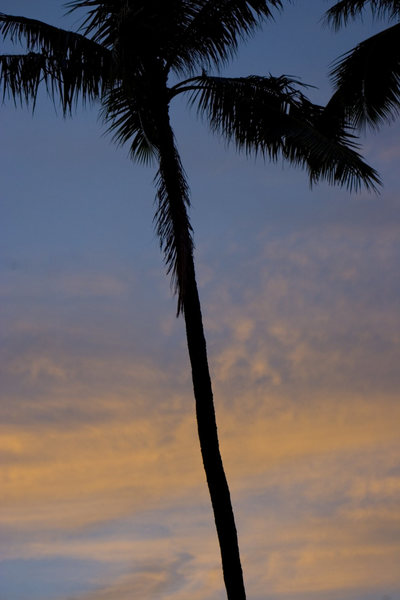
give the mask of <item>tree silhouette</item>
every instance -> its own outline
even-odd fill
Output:
[[[288,77],[254,76],[235,78],[208,75],[206,71],[223,66],[235,55],[240,41],[244,40],[276,10],[283,8],[280,0],[74,0],[65,4],[69,12],[85,9],[80,29],[76,32],[66,31],[32,19],[0,14],[1,31],[4,38],[25,45],[27,53],[0,56],[0,78],[3,96],[22,104],[35,105],[40,86],[44,86],[53,102],[61,106],[64,115],[71,114],[79,100],[98,104],[102,119],[118,144],[129,144],[131,158],[144,163],[154,162],[157,166],[155,181],[157,193],[156,229],[177,296],[177,313],[184,315],[192,375],[200,446],[213,509],[221,553],[224,580],[229,600],[245,600],[245,592],[236,529],[229,491],[220,453],[202,317],[194,268],[192,230],[188,214],[190,203],[188,186],[170,122],[170,103],[178,94],[185,94],[189,103],[208,119],[211,129],[235,144],[238,149],[274,160],[280,157],[307,169],[311,183],[322,179],[355,189],[361,185],[373,188],[378,181],[377,173],[360,158],[353,137],[339,121],[331,119],[323,108],[310,102],[296,81]]]
[[[400,22],[365,40],[337,60],[331,73],[336,91],[329,104],[337,113],[341,113],[356,127],[367,125],[375,127],[384,122],[390,121],[399,114],[400,100]],[[400,21],[400,0],[342,0],[326,11],[325,21],[337,29],[352,19],[362,16],[368,7],[375,17],[386,17],[390,20]]]

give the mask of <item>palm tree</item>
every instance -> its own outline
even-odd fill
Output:
[[[372,189],[378,181],[377,173],[364,163],[357,152],[353,136],[339,123],[330,119],[321,107],[310,103],[294,80],[287,77],[260,77],[226,78],[208,75],[206,70],[222,66],[236,53],[240,41],[248,37],[276,9],[283,8],[280,0],[73,0],[66,5],[70,12],[80,9],[86,10],[79,32],[66,31],[32,19],[0,14],[0,26],[3,37],[26,46],[26,53],[0,56],[0,81],[4,98],[9,97],[17,103],[35,105],[40,85],[44,86],[52,100],[61,106],[64,114],[71,114],[78,100],[99,104],[102,118],[118,143],[129,145],[131,158],[140,162],[155,162],[157,166],[156,183],[158,207],[155,215],[156,228],[177,296],[177,313],[184,315],[192,375],[200,446],[213,509],[221,553],[224,579],[229,600],[245,600],[245,592],[234,517],[220,452],[200,304],[194,268],[192,231],[188,214],[190,203],[188,186],[170,122],[170,103],[178,94],[185,94],[190,104],[209,120],[212,129],[234,143],[239,149],[275,160],[280,156],[307,169],[312,183],[322,178],[352,188],[363,184]]]
[[[338,29],[352,18],[363,15],[366,8],[370,9],[373,16],[382,17],[397,21],[394,25],[363,41],[337,60],[331,73],[336,91],[329,104],[330,108],[344,115],[356,128],[368,125],[376,127],[385,122],[390,121],[398,115],[400,106],[400,0],[341,0],[329,9],[325,16],[326,22]]]

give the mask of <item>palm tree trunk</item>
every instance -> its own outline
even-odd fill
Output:
[[[169,204],[175,239],[179,240],[176,251],[178,266],[178,286],[181,297],[181,308],[184,315],[188,348],[191,366],[199,437],[202,457],[212,504],[221,553],[223,573],[228,600],[242,600],[246,598],[236,529],[229,489],[223,466],[219,445],[211,382],[201,310],[195,274],[192,243],[190,233],[190,225],[187,215],[185,199],[182,194],[182,187],[177,182],[185,180],[169,119],[167,103],[163,111],[163,117],[158,110],[158,142],[160,166],[159,175],[165,189]],[[183,264],[184,272],[179,274]]]
[[[223,572],[227,595],[229,600],[244,600],[246,596],[240,559],[237,533],[228,484],[224,470],[219,445],[212,390],[200,304],[192,259],[190,267],[190,275],[184,300],[184,312],[187,340],[192,372],[192,377],[196,406],[197,425],[203,462],[210,494],[219,541],[222,561]]]

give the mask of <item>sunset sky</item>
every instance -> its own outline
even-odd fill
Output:
[[[79,110],[73,119],[63,120],[43,94],[34,115],[7,102],[0,109],[0,229],[1,393],[0,416],[0,600],[221,600],[225,599],[216,534],[199,451],[183,320],[175,318],[176,300],[172,295],[154,230],[154,170],[130,163],[126,149],[114,147],[98,120],[96,107]],[[273,165],[246,158],[214,137],[191,109],[178,100],[172,112],[181,157],[191,183],[198,277],[213,381],[221,447],[233,499],[249,600],[400,600],[400,368],[399,270],[400,250],[400,128],[398,123],[362,138],[364,157],[380,172],[384,185],[379,195],[363,191],[357,195],[322,184],[310,190],[305,172],[280,163]],[[295,0],[247,44],[224,74],[289,74],[317,87],[308,91],[313,102],[326,103],[331,92],[327,71],[332,60],[386,23],[356,22],[338,34],[321,25],[320,18],[333,1]],[[76,17],[63,18],[62,0],[0,0],[0,12],[25,15],[67,27],[76,28]]]

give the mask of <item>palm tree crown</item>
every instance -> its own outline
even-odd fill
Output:
[[[66,31],[32,19],[0,14],[0,30],[5,38],[26,45],[26,54],[0,55],[0,82],[3,98],[10,97],[16,102],[35,105],[39,88],[43,85],[54,102],[60,105],[64,114],[70,114],[78,101],[98,103],[102,118],[117,143],[128,145],[133,159],[143,162],[154,161],[157,165],[156,183],[158,204],[155,220],[161,246],[178,295],[178,312],[184,315],[195,399],[199,438],[221,551],[224,578],[229,600],[245,600],[245,593],[235,525],[229,491],[220,455],[204,333],[194,268],[192,231],[188,214],[189,190],[169,118],[170,103],[178,94],[185,94],[188,100],[211,125],[212,130],[235,144],[238,149],[274,160],[280,157],[306,168],[312,183],[322,179],[352,188],[362,185],[372,188],[380,181],[375,171],[364,163],[357,151],[355,139],[342,120],[309,101],[297,81],[288,77],[257,76],[230,78],[207,74],[207,70],[223,66],[236,53],[240,41],[247,38],[275,11],[282,8],[282,0],[72,0],[66,4],[69,11],[85,10],[81,28],[76,32]]]
[[[356,127],[367,125],[377,128],[381,123],[393,120],[399,114],[400,104],[400,0],[341,0],[329,9],[324,19],[336,29],[358,16],[362,17],[366,9],[369,9],[374,17],[385,18],[396,23],[392,26],[365,40],[337,60],[331,73],[336,91],[330,102],[330,108],[343,115]]]
[[[21,55],[4,55],[0,57],[0,79],[4,96],[9,95],[16,101],[35,103],[39,86],[43,84],[54,101],[61,104],[64,113],[70,113],[79,99],[85,102],[100,101],[102,118],[118,143],[129,144],[132,158],[145,162],[158,156],[159,148],[157,116],[160,104],[168,105],[176,94],[187,93],[191,104],[197,103],[198,111],[208,117],[213,129],[247,151],[263,154],[274,160],[280,156],[307,169],[312,183],[322,178],[353,188],[363,184],[372,188],[378,180],[376,173],[360,160],[352,134],[327,117],[322,108],[311,103],[298,88],[296,80],[269,77],[225,78],[209,77],[204,69],[221,66],[234,55],[241,40],[249,36],[262,21],[272,16],[272,10],[282,8],[281,0],[254,0],[250,1],[204,0],[72,0],[66,4],[70,12],[85,8],[86,13],[78,33],[66,31],[32,19],[0,14],[1,31],[3,36],[26,45],[28,53]],[[161,202],[158,229],[168,265],[173,274],[178,294],[178,310],[182,310],[182,292],[184,284],[173,237],[166,223],[166,211]],[[171,72],[187,79],[172,87],[168,87],[168,78]],[[195,69],[202,69],[202,76],[192,77]]]

